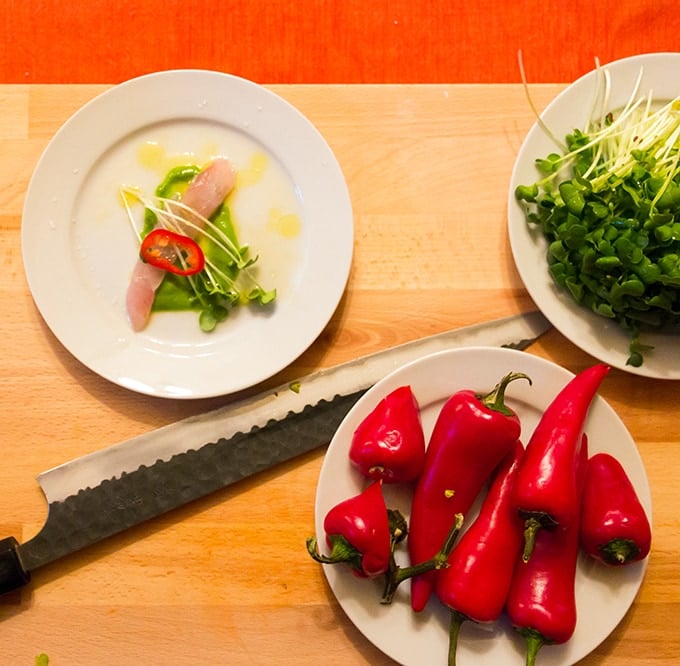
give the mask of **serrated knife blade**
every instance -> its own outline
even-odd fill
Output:
[[[36,536],[21,545],[13,536],[0,540],[0,595],[30,582],[31,572],[53,561],[257,473],[329,443],[345,415],[370,387],[394,370],[414,360],[445,349],[472,346],[505,346],[523,350],[551,326],[538,311],[462,328],[416,340],[313,373],[298,380],[194,417],[188,418],[81,457],[39,474],[38,481],[49,504],[45,525]]]

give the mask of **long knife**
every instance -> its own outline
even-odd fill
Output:
[[[48,502],[48,516],[39,534],[21,545],[13,536],[0,540],[0,595],[29,583],[32,571],[67,555],[257,473],[329,443],[347,412],[372,385],[394,370],[425,355],[456,347],[479,346],[503,346],[524,349],[551,326],[540,313],[534,312],[450,331],[420,339],[307,375],[295,382],[252,396],[198,416],[191,417],[84,456],[39,474],[37,478]]]

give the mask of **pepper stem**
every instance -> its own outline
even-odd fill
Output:
[[[449,629],[448,666],[456,666],[456,658],[458,639],[461,626],[467,618],[465,615],[457,611],[452,611]]]
[[[632,539],[616,538],[610,541],[599,548],[600,553],[604,561],[609,564],[618,565],[622,565],[635,559],[641,551]]]
[[[513,416],[512,410],[505,405],[505,392],[508,385],[513,381],[520,379],[526,379],[531,386],[532,382],[530,377],[523,373],[509,373],[487,394],[478,396],[481,402],[487,407],[492,410],[507,416]]]
[[[520,632],[525,638],[527,649],[525,666],[535,666],[537,655],[540,649],[542,648],[546,641],[540,633],[531,629],[522,629]]]
[[[362,554],[355,548],[341,535],[331,535],[329,538],[331,549],[330,555],[324,555],[319,552],[316,537],[307,537],[306,544],[308,552],[313,559],[318,562],[324,564],[330,564],[347,563],[355,569],[361,571]]]
[[[525,521],[524,536],[524,547],[522,557],[523,562],[527,563],[529,560],[533,551],[537,534],[542,527],[540,520],[532,516]]]
[[[390,569],[385,575],[385,582],[381,604],[390,604],[399,585],[405,580],[432,570],[440,569],[447,566],[447,561],[464,521],[463,514],[459,513],[455,515],[454,522],[442,547],[430,560],[414,565],[406,567],[399,566],[392,557]]]
[[[535,511],[524,511],[520,510],[520,515],[525,519],[524,540],[524,547],[522,559],[525,563],[528,562],[534,549],[536,537],[540,529],[556,530],[560,524],[549,514],[545,512]]]

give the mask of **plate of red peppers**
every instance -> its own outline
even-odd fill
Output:
[[[600,394],[611,368],[600,362],[575,374],[549,361],[511,349],[475,347],[447,351],[424,357],[393,372],[367,392],[349,413],[332,439],[321,469],[315,505],[316,535],[307,540],[308,553],[321,565],[340,607],[369,641],[400,665],[574,664],[595,649],[614,630],[633,603],[644,577],[651,544],[651,496],[643,462],[624,423]]]

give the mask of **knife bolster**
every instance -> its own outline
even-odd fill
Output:
[[[0,540],[0,594],[12,591],[26,584],[30,581],[30,572],[26,570],[22,563],[17,540],[13,537],[8,537]]]

